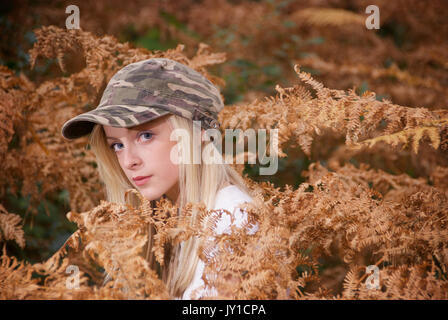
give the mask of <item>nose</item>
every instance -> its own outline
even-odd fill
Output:
[[[123,160],[123,164],[125,168],[129,169],[133,169],[134,167],[138,167],[142,162],[141,158],[138,153],[136,149],[131,145],[133,144],[129,144],[123,151],[124,151]]]

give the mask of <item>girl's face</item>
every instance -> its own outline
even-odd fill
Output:
[[[177,203],[179,192],[179,184],[178,165],[174,163],[170,160],[170,154],[173,150],[177,155],[177,141],[170,141],[170,136],[173,129],[169,121],[170,114],[141,125],[129,128],[118,128],[104,125],[103,127],[107,138],[107,143],[112,150],[116,154],[119,164],[131,183],[143,196],[149,200],[157,200],[164,194],[172,201]],[[137,177],[146,177],[151,177],[140,181],[134,179]]]

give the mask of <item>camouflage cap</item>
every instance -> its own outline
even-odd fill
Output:
[[[110,80],[104,91],[100,102],[96,109],[81,114],[65,122],[62,128],[62,135],[67,139],[75,139],[90,133],[96,124],[127,128],[139,125],[158,118],[169,113],[178,115],[188,119],[201,121],[201,128],[219,128],[217,116],[224,106],[219,91],[211,82],[198,72],[183,64],[167,58],[152,58],[127,65],[116,73]]]

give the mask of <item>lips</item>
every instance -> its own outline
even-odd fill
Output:
[[[146,184],[149,180],[150,180],[151,176],[137,176],[139,177],[134,177],[133,179],[136,185],[139,186]]]
[[[138,177],[134,177],[133,180],[136,181],[138,181],[149,177],[151,176],[136,176]]]

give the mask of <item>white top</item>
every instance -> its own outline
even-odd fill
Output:
[[[247,194],[234,185],[230,185],[219,190],[216,196],[214,210],[223,209],[227,210],[232,213],[235,220],[233,225],[240,228],[247,219],[247,213],[241,211],[237,206],[245,202],[251,202],[252,198]],[[192,282],[185,291],[182,297],[183,300],[191,300],[191,295],[194,290],[204,285],[204,281],[202,279],[203,272],[205,265],[203,261],[199,259],[195,273]],[[224,212],[218,222],[217,221],[215,232],[218,235],[225,233],[230,234],[231,219],[230,215]],[[202,289],[196,293],[194,298],[199,298],[206,292]],[[258,230],[258,226],[256,224],[248,233],[253,233]]]

